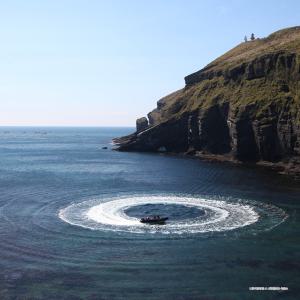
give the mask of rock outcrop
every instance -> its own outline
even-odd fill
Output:
[[[157,108],[148,114],[149,123],[146,118],[137,119],[137,131],[131,135],[123,138],[115,139],[119,150],[126,151],[147,151],[160,152],[162,148],[167,152],[187,154],[202,157],[216,157],[234,161],[251,162],[273,166],[286,173],[300,174],[300,27],[294,27],[275,32],[266,38],[240,44],[199,71],[185,77],[185,87],[157,101]]]
[[[145,117],[143,117],[136,120],[136,131],[139,132],[143,131],[144,130],[148,127],[148,119]]]

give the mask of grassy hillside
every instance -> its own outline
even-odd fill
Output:
[[[185,153],[225,155],[233,159],[243,161],[258,161],[283,162],[290,166],[300,163],[300,27],[294,27],[275,32],[266,38],[250,41],[240,44],[215,60],[199,71],[185,77],[186,86],[182,89],[171,94],[157,101],[157,108],[148,114],[149,124],[143,131],[132,135],[119,141],[120,150],[151,151],[159,151],[163,149],[168,152],[181,152]]]

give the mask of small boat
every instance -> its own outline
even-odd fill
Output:
[[[168,217],[152,216],[150,217],[145,217],[140,219],[140,221],[141,223],[157,225],[161,225],[165,224],[165,221],[168,220]]]

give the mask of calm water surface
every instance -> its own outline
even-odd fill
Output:
[[[159,155],[111,151],[111,138],[132,132],[130,128],[7,128],[1,127],[0,132],[0,299],[300,299],[300,223],[299,214],[300,192],[299,183],[267,171]],[[139,224],[138,218],[146,214],[168,215],[171,221],[165,226],[148,226]],[[288,286],[289,292],[248,291],[252,287]]]

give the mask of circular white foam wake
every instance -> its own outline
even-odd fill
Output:
[[[72,205],[60,210],[59,217],[70,224],[96,230],[104,230],[121,231],[139,233],[154,233],[158,232],[167,234],[198,233],[226,231],[246,226],[255,223],[261,218],[263,218],[263,229],[272,228],[280,223],[286,218],[286,214],[279,208],[269,205],[264,206],[255,202],[239,201],[234,202],[226,200],[214,200],[210,199],[180,196],[136,196],[116,199],[109,199],[109,201],[102,199],[95,199]],[[169,220],[165,226],[152,226],[140,223],[138,219],[127,215],[126,210],[134,206],[147,205],[147,204],[178,205],[182,205],[186,207],[194,207],[204,211],[204,215],[199,216],[195,218],[180,220]]]

